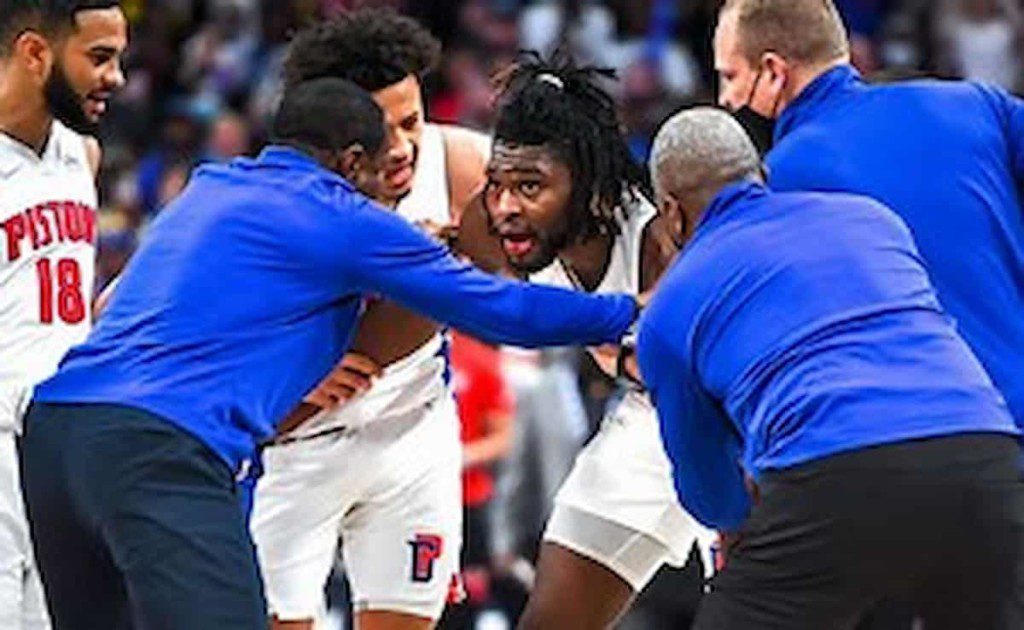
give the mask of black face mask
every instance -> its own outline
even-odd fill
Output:
[[[52,70],[51,75],[45,85],[45,95],[48,107],[55,118],[72,130],[82,135],[96,135],[99,129],[99,124],[90,120],[86,115],[83,106],[83,99],[75,91],[71,85],[63,69],[59,64],[55,64]]]
[[[762,158],[770,151],[773,145],[775,120],[757,113],[749,105],[745,105],[733,113],[734,117],[749,135]]]
[[[773,145],[776,122],[774,117],[765,116],[757,112],[750,106],[762,75],[760,71],[756,77],[746,104],[741,107],[732,114],[748,134],[762,157],[770,151]],[[773,113],[777,106],[777,102],[773,109]]]

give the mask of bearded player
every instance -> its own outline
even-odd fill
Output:
[[[127,26],[118,2],[108,1],[4,2],[0,9],[0,224],[4,230],[0,238],[0,628],[47,628],[48,622],[22,502],[15,442],[34,385],[51,375],[67,349],[85,338],[91,323],[89,303],[93,289],[97,198],[95,178],[100,160],[100,147],[93,137],[112,93],[124,83],[119,61],[127,42]]]
[[[639,294],[652,288],[679,249],[646,196],[648,189],[644,169],[634,162],[623,138],[613,99],[600,85],[610,72],[576,66],[568,57],[557,55],[549,62],[527,54],[502,78],[499,110],[484,197],[492,233],[498,237],[510,266],[533,280],[598,292],[617,290]],[[634,384],[607,413],[597,434],[578,456],[573,469],[557,494],[539,555],[537,581],[520,625],[526,628],[604,628],[612,626],[663,564],[682,566],[698,538],[706,549],[712,538],[677,502],[669,462],[662,448],[655,409],[639,384]]]

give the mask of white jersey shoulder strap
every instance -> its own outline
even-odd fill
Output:
[[[656,209],[651,202],[639,192],[625,197],[619,216],[619,233],[614,240],[605,273],[596,290],[600,293],[621,292],[640,294],[640,289],[643,243],[646,226],[658,215]],[[531,276],[531,281],[562,286],[576,286],[564,265],[557,259],[553,264],[540,272]]]

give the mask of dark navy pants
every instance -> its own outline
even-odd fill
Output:
[[[22,482],[34,546],[55,630],[121,628],[210,630],[266,628],[265,603],[254,549],[246,528],[233,476],[227,465],[197,439],[159,418],[137,409],[111,405],[58,405],[37,403],[30,408],[21,445]]]

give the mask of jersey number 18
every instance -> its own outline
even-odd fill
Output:
[[[54,321],[54,309],[55,303],[57,315],[63,323],[74,324],[82,322],[86,315],[86,306],[82,291],[82,275],[78,260],[66,258],[57,261],[55,266],[49,258],[43,258],[37,262],[36,266],[40,290],[40,322],[51,325]]]

